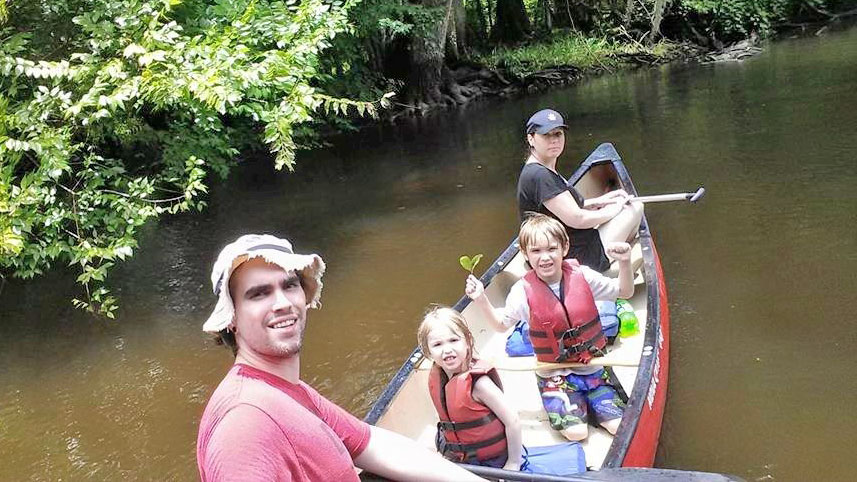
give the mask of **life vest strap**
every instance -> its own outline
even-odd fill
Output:
[[[600,319],[598,316],[583,324],[565,331],[555,332],[554,336],[571,337],[579,337],[581,331],[588,329],[596,323],[600,323]],[[530,338],[549,338],[549,335],[546,331],[534,329],[530,325]]]
[[[598,334],[598,335],[591,339],[567,347],[563,346],[563,340],[558,341],[558,345],[559,355],[557,361],[562,362],[568,359],[572,355],[585,352],[588,352],[594,356],[602,356],[607,353],[605,350],[594,345],[601,339],[604,338],[603,332]]]
[[[452,443],[447,442],[444,455],[448,453],[454,453],[454,455],[461,456],[467,458],[474,454],[478,449],[488,447],[506,439],[505,432],[502,432],[489,439],[468,444]]]
[[[464,422],[442,421],[438,422],[438,427],[439,429],[456,431],[470,429],[486,425],[490,423],[498,417],[493,413],[484,416],[470,421]]]
[[[576,338],[580,336],[581,331],[588,329],[596,323],[600,323],[600,319],[596,314],[596,317],[589,321],[583,324],[565,331],[560,334],[561,338]]]

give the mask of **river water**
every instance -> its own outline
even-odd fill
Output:
[[[857,397],[854,297],[857,287],[857,194],[857,29],[770,44],[762,55],[739,63],[667,67],[596,78],[570,88],[500,103],[484,103],[400,126],[371,128],[336,140],[331,148],[302,155],[295,174],[275,173],[267,162],[247,162],[225,183],[216,183],[205,213],[179,215],[147,228],[135,257],[111,274],[122,305],[116,322],[92,319],[71,307],[75,275],[57,269],[32,282],[7,281],[0,298],[0,480],[193,480],[196,476],[194,449],[198,418],[209,395],[231,363],[229,351],[210,342],[199,330],[214,302],[208,279],[211,264],[221,246],[244,232],[274,232],[291,238],[299,251],[319,252],[327,262],[322,310],[311,312],[302,360],[304,380],[361,417],[415,344],[415,330],[422,311],[431,302],[454,303],[462,293],[464,274],[456,260],[462,254],[496,255],[516,233],[514,185],[523,157],[522,124],[532,111],[549,105],[565,113],[571,129],[559,169],[568,174],[599,142],[612,141],[623,156],[641,195],[685,191],[704,185],[709,193],[700,205],[677,203],[650,205],[646,209],[668,282],[672,320],[672,355],[668,401],[657,462],[662,467],[728,472],[753,480],[855,480],[857,469],[847,461],[857,443],[857,420],[850,405]]]

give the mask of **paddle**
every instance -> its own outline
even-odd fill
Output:
[[[480,466],[460,463],[460,466],[473,473],[482,477],[492,480],[522,481],[541,482],[563,482],[590,481],[593,479],[574,476],[559,476],[518,471],[513,471],[486,466]]]
[[[613,356],[615,353],[608,353],[607,355],[593,358],[586,364],[577,362],[555,363],[540,362],[534,357],[511,357],[498,360],[492,360],[493,364],[497,370],[504,371],[521,371],[548,370],[592,366],[610,366],[633,367],[639,366],[640,362],[640,357],[624,357]]]
[[[638,196],[630,198],[629,202],[640,202],[644,203],[651,202],[657,202],[680,201],[686,200],[695,203],[705,195],[705,187],[700,187],[696,192],[690,193],[680,193],[644,196]]]
[[[558,476],[534,473],[513,471],[490,467],[465,464],[458,464],[475,474],[491,480],[498,480],[548,482],[624,481],[645,482],[654,482],[686,480],[701,482],[731,482],[744,481],[741,478],[727,474],[669,469],[638,467],[604,468],[575,475]]]

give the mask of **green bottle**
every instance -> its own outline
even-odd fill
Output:
[[[638,320],[631,304],[627,300],[621,299],[617,299],[617,314],[620,321],[619,336],[623,338],[633,336],[639,333]]]

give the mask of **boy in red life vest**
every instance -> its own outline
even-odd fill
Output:
[[[495,369],[488,364],[474,358],[475,350],[473,336],[461,314],[449,307],[435,307],[426,314],[418,330],[418,341],[423,354],[434,362],[429,377],[429,391],[440,420],[438,427],[441,433],[439,448],[445,457],[456,462],[502,468],[509,470],[520,470],[522,459],[521,429],[517,413],[505,400],[500,379]]]
[[[481,282],[471,274],[467,279],[465,292],[484,312],[495,330],[505,331],[519,320],[526,320],[530,325],[530,338],[538,360],[549,362],[588,362],[593,357],[603,354],[606,340],[602,331],[595,302],[631,297],[634,288],[629,244],[621,242],[609,243],[606,253],[619,262],[619,278],[609,278],[573,260],[562,260],[570,247],[566,229],[557,220],[537,213],[522,223],[519,238],[520,248],[531,270],[511,288],[503,310],[495,310],[486,296]],[[536,372],[539,389],[552,427],[571,440],[582,440],[588,436],[588,423],[591,411],[596,422],[612,434],[616,433],[623,411],[623,403],[602,367],[580,367],[575,369],[540,370]],[[568,398],[557,396],[560,386]],[[557,377],[564,377],[564,383],[557,383]]]

